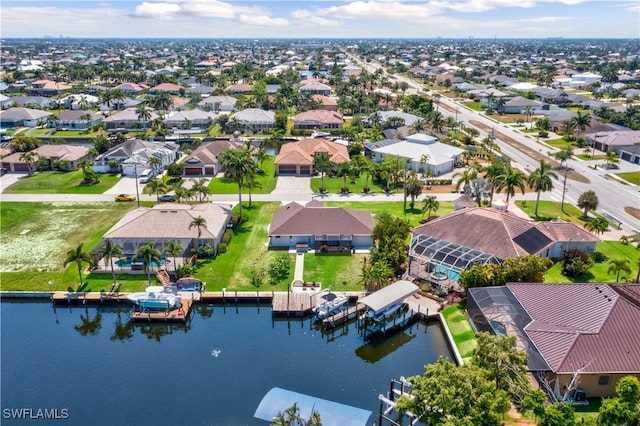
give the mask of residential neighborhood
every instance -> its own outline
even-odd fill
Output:
[[[255,328],[242,331],[245,340],[259,342],[275,329],[282,339],[305,330],[293,348],[280,347],[283,358],[297,369],[281,384],[270,376],[274,386],[294,387],[313,365],[327,363],[295,351],[315,345],[309,338],[359,345],[330,361],[357,371],[386,359],[395,376],[378,378],[384,385],[363,384],[353,401],[340,392],[341,402],[368,407],[367,424],[391,424],[391,413],[415,423],[442,424],[448,418],[463,422],[454,408],[416,412],[421,407],[451,406],[470,395],[442,399],[422,395],[431,371],[436,371],[443,386],[461,374],[502,403],[485,409],[499,420],[486,424],[545,424],[560,411],[568,420],[564,424],[635,424],[608,421],[611,403],[640,379],[640,116],[640,54],[636,40],[545,40],[537,43],[507,39],[360,40],[338,39],[210,40],[96,39],[50,38],[43,42],[9,37],[0,48],[0,176],[1,205],[0,295],[8,310],[16,308],[11,299],[40,298],[54,305],[55,324],[68,320],[59,311],[79,312],[82,322],[71,330],[93,338],[115,327],[109,341],[128,345],[141,334],[158,345],[207,332],[216,342],[203,349],[215,363],[259,353],[262,348],[240,349],[215,333],[234,332],[227,311],[235,311],[237,323],[252,322]],[[261,412],[254,394],[249,403],[229,402],[235,413]],[[492,371],[492,355],[509,365]],[[389,389],[402,389],[371,397],[372,388]],[[271,330],[262,330],[264,311],[268,312]],[[325,401],[332,395],[323,394],[310,402]],[[479,424],[471,413],[464,424]],[[192,340],[181,349],[199,348]]]

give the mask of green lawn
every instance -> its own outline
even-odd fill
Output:
[[[100,194],[112,187],[119,181],[120,175],[102,174],[99,175],[100,183],[93,185],[82,186],[83,174],[81,170],[67,172],[49,171],[39,172],[31,176],[26,176],[18,180],[12,185],[5,189],[4,193],[37,193],[58,194],[62,193],[75,194]]]
[[[543,141],[547,144],[550,145],[559,149],[571,148],[572,146],[572,142],[568,141],[563,138],[558,138],[556,139],[550,139]]]
[[[257,185],[254,186],[253,193],[270,193],[275,189],[277,181],[277,177],[275,173],[275,157],[268,157],[264,162],[262,166],[264,173],[257,176]],[[238,189],[237,184],[230,178],[212,178],[208,188],[212,194],[238,194]],[[249,194],[249,189],[247,188],[243,188],[243,194]]]
[[[0,242],[3,248],[0,252],[0,279],[1,289],[5,291],[18,290],[49,291],[48,281],[52,281],[54,290],[65,290],[69,287],[75,288],[80,284],[76,265],[70,265],[66,268],[62,265],[65,254],[83,242],[85,251],[92,249],[99,241],[102,235],[134,205],[125,203],[25,203],[3,202],[0,211]],[[93,282],[93,277],[89,277],[90,282],[87,288],[96,291],[104,287],[104,280]]]
[[[538,213],[538,217],[534,216],[536,200],[519,200],[514,203],[528,215],[537,221],[547,221],[559,218],[564,221],[575,223],[583,227],[586,221],[582,217],[583,211],[572,205],[566,202],[564,205],[564,213],[561,208],[561,202],[549,201],[542,200],[539,202]]]
[[[268,226],[274,211],[282,205],[279,203],[256,203],[250,208],[244,205],[243,214],[247,221],[233,230],[233,236],[226,252],[211,260],[204,260],[200,262],[200,267],[196,275],[200,279],[207,283],[207,291],[218,291],[225,288],[229,291],[279,291],[286,290],[293,279],[295,263],[294,255],[290,255],[286,252],[280,252],[268,251],[266,246],[268,239]],[[251,270],[266,270],[270,261],[277,256],[288,255],[292,261],[289,277],[276,285],[272,285],[266,282],[269,275],[265,274],[265,282],[258,287],[251,283]],[[239,209],[236,205],[234,213]]]
[[[578,154],[577,157],[578,158],[585,161],[598,160],[606,159],[606,156],[604,155],[597,155],[593,156],[589,154]]]
[[[640,172],[628,172],[626,173],[620,173],[614,174],[617,176],[625,180],[630,183],[637,185],[640,185]]]
[[[448,307],[441,312],[448,328],[453,338],[455,344],[465,364],[469,362],[473,359],[475,349],[477,345],[475,334],[465,313],[465,305],[460,303]]]
[[[407,200],[407,207],[406,216],[403,212],[403,201],[383,202],[349,201],[331,202],[324,203],[328,207],[340,207],[357,210],[365,210],[370,212],[375,215],[385,211],[399,217],[406,217],[412,227],[418,226],[420,220],[427,217],[420,212],[423,197],[417,199],[413,210],[409,208],[409,200]],[[443,216],[453,211],[454,207],[453,202],[449,201],[439,201],[440,207],[436,213],[432,213],[432,216]]]
[[[640,255],[640,251],[630,244],[625,245],[617,241],[602,241],[597,244],[596,250],[605,254],[608,259],[628,259],[631,270],[631,274],[621,273],[620,282],[631,282],[635,279],[638,269],[637,260]],[[572,279],[568,278],[561,274],[561,263],[557,262],[545,273],[544,282],[554,283],[561,282],[615,282],[616,276],[608,273],[609,265],[608,260],[600,263],[594,263],[585,276]]]
[[[363,291],[363,285],[359,283],[361,276],[361,271],[364,260],[367,255],[361,254],[356,254],[348,256],[344,255],[317,255],[309,253],[304,256],[304,280],[308,282],[321,282],[324,289],[330,285],[333,291]]]
[[[326,175],[324,177],[324,184],[325,192],[330,193],[341,193],[341,190],[344,185],[344,178],[330,177]],[[355,193],[359,194],[363,192],[365,185],[365,176],[360,176],[354,181],[348,178],[347,179],[347,187],[351,193]],[[315,177],[311,179],[311,188],[314,193],[320,193],[320,189],[322,185],[322,177]],[[373,182],[370,177],[368,184],[371,193],[384,193],[385,187]]]
[[[481,102],[465,102],[464,105],[465,106],[473,110],[478,111],[482,111],[486,110],[487,106]]]

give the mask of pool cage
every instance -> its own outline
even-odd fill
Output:
[[[533,320],[511,291],[507,285],[499,287],[481,287],[468,289],[467,306],[467,313],[476,332],[485,331],[497,335],[515,335],[517,348],[528,353],[528,371],[547,371],[552,370],[537,349],[526,331],[527,327]]]
[[[499,259],[492,255],[423,234],[414,234],[410,246],[410,264],[408,274],[412,277],[426,281],[441,287],[456,288],[461,272],[477,263],[500,263]]]

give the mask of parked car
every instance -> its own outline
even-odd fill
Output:
[[[166,194],[163,194],[159,195],[158,199],[161,201],[173,202],[177,200],[176,199],[175,194],[171,194],[170,193]]]
[[[134,201],[136,200],[136,196],[135,195],[127,194],[119,194],[115,196],[115,201],[117,202],[121,202],[121,201],[125,202],[130,201]]]

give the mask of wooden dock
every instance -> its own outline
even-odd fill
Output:
[[[80,303],[85,304],[89,303],[93,304],[100,303],[118,303],[123,301],[128,302],[126,297],[128,293],[112,293],[90,292],[55,292],[51,295],[51,299],[54,303],[59,302],[65,302],[69,304],[76,303]]]
[[[348,308],[322,320],[322,324],[323,328],[332,328],[343,323],[355,318],[366,309],[364,305],[357,305]]]
[[[165,311],[137,311],[135,310],[131,312],[131,319],[135,321],[162,322],[185,322],[188,318],[192,307],[195,301],[187,298],[186,300],[182,300],[181,307],[176,309]]]
[[[272,302],[272,313],[274,316],[291,315],[302,316],[309,313],[317,303],[317,296],[309,293],[293,292],[274,292]]]

